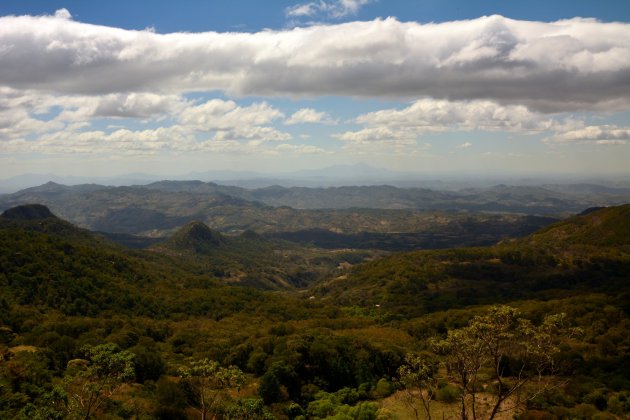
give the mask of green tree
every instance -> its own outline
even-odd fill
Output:
[[[134,356],[131,352],[123,351],[115,344],[110,343],[92,347],[88,346],[81,349],[86,359],[75,359],[68,362],[64,383],[68,397],[69,413],[71,418],[78,418],[87,419],[95,413],[104,401],[110,397],[119,389],[122,384],[131,380],[135,377],[134,364]]]
[[[221,395],[226,389],[234,387],[240,388],[244,382],[244,376],[241,370],[234,366],[230,366],[226,368],[222,367],[215,361],[207,359],[192,360],[188,366],[180,368],[179,372],[183,380],[188,386],[194,400],[189,404],[200,413],[202,420],[207,418],[208,413],[212,414],[212,419],[216,418],[216,410]]]
[[[398,376],[406,395],[406,401],[413,411],[416,419],[419,419],[419,412],[414,400],[419,399],[427,419],[431,419],[430,405],[436,393],[438,382],[436,377],[438,369],[438,362],[432,358],[425,355],[407,354],[403,363],[398,370]]]
[[[562,326],[565,314],[552,315],[545,318],[541,325],[535,326],[528,320],[520,317],[516,309],[508,306],[494,306],[487,314],[473,318],[469,325],[461,329],[449,331],[446,339],[436,343],[436,350],[445,356],[447,370],[458,383],[461,390],[461,419],[467,419],[469,410],[473,419],[478,418],[476,396],[479,385],[478,381],[481,370],[489,374],[494,387],[495,400],[488,418],[493,420],[498,413],[512,410],[535,397],[548,387],[548,381],[544,381],[542,377],[553,372],[555,356],[559,353],[558,341],[566,331]],[[536,381],[538,385],[526,391],[525,384]]]
[[[239,400],[227,410],[226,417],[227,420],[272,420],[276,418],[266,410],[263,400],[259,398],[248,398]]]
[[[437,352],[445,356],[445,363],[448,372],[457,383],[460,389],[460,394],[461,418],[464,420],[468,418],[467,409],[467,396],[470,395],[472,400],[472,416],[476,419],[475,388],[480,370],[485,361],[485,356],[482,343],[476,340],[469,327],[462,329],[449,331],[446,339],[435,343],[435,348]]]

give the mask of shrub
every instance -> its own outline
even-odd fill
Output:
[[[457,387],[447,383],[444,387],[438,389],[436,396],[436,400],[441,402],[448,403],[453,403],[457,401],[460,397],[460,391]]]

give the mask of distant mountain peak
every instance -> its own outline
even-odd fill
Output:
[[[17,220],[35,220],[53,218],[57,218],[46,206],[39,204],[27,204],[18,206],[8,209],[1,214],[0,217]]]
[[[188,223],[178,230],[166,243],[168,248],[177,248],[192,249],[198,252],[208,251],[214,248],[227,244],[227,239],[220,233],[211,229],[206,225],[199,221],[194,221]]]

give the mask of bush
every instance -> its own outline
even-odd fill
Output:
[[[453,403],[457,401],[460,397],[460,391],[458,387],[448,384],[443,387],[439,388],[436,394],[436,400],[441,402],[448,403]]]
[[[394,388],[391,382],[385,378],[381,378],[377,383],[374,391],[375,393],[378,398],[384,398],[389,396],[394,392]]]

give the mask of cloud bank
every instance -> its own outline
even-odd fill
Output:
[[[344,95],[356,97],[414,98],[425,97],[453,100],[491,100],[501,104],[516,104],[544,112],[562,112],[574,110],[627,110],[630,101],[630,24],[601,22],[591,19],[573,19],[547,23],[514,20],[498,16],[434,24],[404,23],[392,18],[255,33],[181,33],[161,34],[86,24],[72,20],[70,13],[62,9],[53,16],[9,16],[0,18],[0,86],[18,90],[33,90],[59,95],[113,95],[148,92],[175,95],[191,92],[221,91],[231,95],[314,97],[325,95]],[[154,109],[170,105],[166,103],[153,103]],[[115,108],[101,112],[116,113]]]

